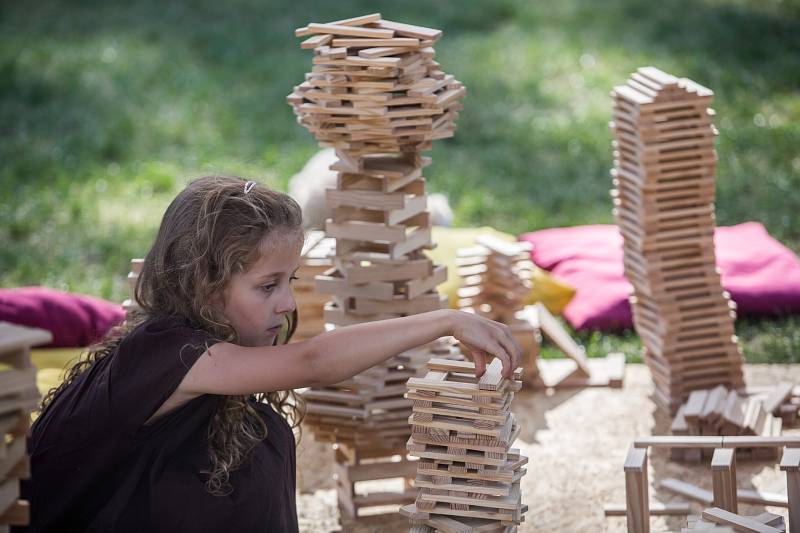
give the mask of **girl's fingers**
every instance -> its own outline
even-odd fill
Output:
[[[518,350],[515,339],[510,339],[504,335],[498,341],[506,356],[503,360],[504,368],[503,376],[512,380],[514,371],[517,368]],[[506,361],[508,365],[506,368]]]
[[[497,358],[501,360],[502,366],[502,376],[507,377],[512,374],[513,377],[513,368],[511,368],[511,360],[509,355],[503,347],[499,343],[495,343],[491,348],[490,352]]]
[[[486,370],[486,353],[481,350],[471,350],[471,351],[475,365],[475,375],[477,379],[483,376]]]
[[[472,356],[475,363],[475,374],[479,379],[485,372],[487,359],[493,356],[501,360],[503,378],[513,379],[514,370],[518,367],[521,360],[521,348],[507,327],[493,321],[473,315],[469,317],[467,324],[471,322],[475,325],[463,331],[463,335],[457,334],[455,335]]]

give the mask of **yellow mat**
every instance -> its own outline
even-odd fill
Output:
[[[75,361],[84,349],[82,348],[45,348],[31,350],[31,358],[32,362],[37,368],[37,386],[41,394],[45,394],[51,389],[58,386],[61,382],[68,364]]]

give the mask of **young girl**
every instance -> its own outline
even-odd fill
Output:
[[[341,328],[295,344],[285,344],[297,323],[291,282],[298,267],[303,239],[300,209],[290,197],[238,178],[204,177],[189,184],[168,207],[153,246],[147,256],[135,290],[142,316],[112,333],[83,360],[71,368],[64,383],[47,395],[29,440],[32,474],[24,493],[31,502],[31,531],[297,532],[295,504],[295,443],[292,429],[301,421],[301,403],[291,389],[338,383],[394,355],[443,336],[453,335],[471,350],[480,377],[490,354],[501,359],[507,377],[520,361],[520,349],[505,326],[473,315],[447,310]]]

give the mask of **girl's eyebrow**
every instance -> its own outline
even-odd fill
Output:
[[[265,281],[271,278],[278,277],[285,275],[285,272],[280,271],[278,272],[269,272],[261,275],[258,279],[261,281]],[[292,275],[296,274],[300,267],[299,265],[297,268],[296,268],[292,271]]]

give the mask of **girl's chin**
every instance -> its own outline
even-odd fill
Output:
[[[251,347],[262,347],[273,346],[276,338],[278,334],[276,333],[273,334],[267,333],[261,337],[257,339],[247,339],[243,344],[244,346]]]

